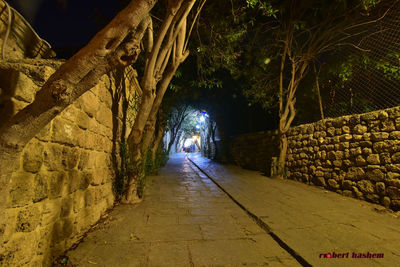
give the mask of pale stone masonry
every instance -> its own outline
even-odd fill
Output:
[[[324,121],[292,127],[288,133],[287,178],[296,180],[313,185],[320,186],[344,195],[354,197],[383,205],[394,210],[400,210],[400,106],[387,109],[363,114],[359,114],[327,119]],[[234,138],[231,143],[231,153],[234,160],[237,164],[247,168],[268,171],[271,165],[271,157],[276,156],[278,150],[276,132],[258,132],[239,136]]]
[[[135,113],[128,105],[129,100],[133,101],[133,94],[140,95],[140,90],[137,86],[136,72],[129,68],[124,73],[105,75],[98,85],[87,92],[52,121],[26,146],[20,159],[20,168],[12,175],[6,215],[6,228],[3,260],[0,265],[9,266],[50,266],[53,257],[57,256],[79,239],[100,217],[107,209],[112,207],[114,203],[113,183],[115,178],[115,171],[120,165],[119,151],[121,142],[126,137],[127,131],[134,119]],[[14,64],[16,68],[28,70],[34,68],[34,72],[1,69],[0,74],[0,86],[2,90],[0,106],[1,121],[3,122],[33,100],[35,93],[61,62],[40,60],[42,61],[22,61]]]

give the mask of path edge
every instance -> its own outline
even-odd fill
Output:
[[[185,157],[205,175],[222,191],[237,205],[244,211],[245,211],[248,216],[255,221],[260,228],[261,228],[277,242],[279,246],[289,253],[291,256],[295,258],[297,262],[303,266],[308,267],[313,266],[306,260],[297,252],[286,243],[277,235],[272,231],[270,226],[261,219],[260,217],[253,213],[241,203],[236,199],[212,177],[188,156]]]

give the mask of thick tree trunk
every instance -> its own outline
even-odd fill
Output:
[[[0,128],[0,225],[4,223],[4,212],[11,173],[18,167],[17,163],[19,155],[27,143],[44,127],[62,111],[84,93],[96,85],[102,76],[114,68],[131,64],[136,60],[140,50],[140,42],[149,22],[146,18],[157,0],[137,0],[132,2],[114,18],[103,30],[96,34],[90,42],[56,71],[48,80],[37,94],[35,100],[29,105],[20,111]],[[0,229],[0,244],[2,241],[3,229]]]
[[[120,13],[82,49],[58,69],[48,80],[42,88],[37,94],[34,102],[19,112],[5,124],[0,130],[0,145],[10,147],[22,149],[36,134],[56,116],[69,105],[75,101],[78,97],[96,85],[102,76],[118,66],[125,66],[134,62],[139,54],[139,45],[148,24],[144,20],[150,10],[156,1],[154,0],[142,0],[138,1],[132,1],[130,5]]]
[[[151,124],[147,124],[145,128],[143,140],[141,146],[141,153],[144,155],[150,148],[151,144],[155,137],[156,126],[157,120],[153,121],[151,121]]]
[[[180,62],[176,62],[176,64],[172,66],[166,73],[161,82],[151,109],[148,120],[146,124],[145,129],[143,140],[141,146],[141,152],[143,153],[145,149],[149,147],[152,140],[154,136],[156,122],[157,120],[157,114],[161,106],[163,98],[172,79],[176,71],[180,64]]]
[[[163,75],[165,67],[168,62],[170,53],[169,52],[176,38],[175,32],[181,30],[175,27],[179,20],[187,18],[181,18],[187,6],[182,6],[183,0],[178,0],[176,1],[168,1],[168,8],[166,16],[158,32],[157,38],[154,44],[150,44],[152,50],[148,53],[149,57],[146,61],[145,71],[141,81],[141,85],[143,93],[142,95],[140,107],[130,134],[128,138],[128,142],[132,161],[140,165],[141,159],[142,158],[140,146],[143,137],[143,133],[156,97],[156,87],[158,82]]]
[[[165,74],[165,75],[161,81],[158,92],[156,96],[152,95],[144,100],[142,98],[141,108],[135,120],[134,127],[131,134],[128,138],[128,142],[131,158],[134,165],[135,171],[130,178],[127,192],[123,202],[126,203],[133,203],[137,201],[136,188],[137,187],[136,180],[138,176],[143,175],[143,161],[147,151],[145,151],[149,146],[153,138],[155,129],[156,117],[157,112],[161,105],[162,99],[168,86],[172,79],[179,65],[177,64],[172,66]],[[146,116],[148,121],[144,122]],[[185,60],[188,54],[186,54],[184,58]]]

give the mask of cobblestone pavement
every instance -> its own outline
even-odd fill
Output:
[[[340,195],[336,193],[294,181],[268,178],[257,172],[242,169],[236,166],[228,165],[221,165],[204,158],[197,154],[189,157],[219,185],[250,212],[259,218],[287,245],[314,266],[400,266],[400,218],[398,214],[387,212],[380,206]],[[353,252],[359,255],[358,253],[383,253],[384,258],[353,258]],[[341,254],[341,258],[334,258],[334,254]],[[331,258],[323,258],[329,254],[330,252]]]
[[[199,176],[197,169],[182,153],[171,157],[166,167],[162,169],[160,175],[149,177],[144,200],[138,204],[117,206],[109,215],[107,220],[99,224],[93,232],[89,233],[82,243],[74,250],[68,252],[70,262],[79,266],[301,266],[298,262],[285,250],[236,204],[209,179],[203,175]]]

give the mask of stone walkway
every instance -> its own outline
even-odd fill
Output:
[[[237,201],[269,227],[271,232],[281,239],[285,244],[296,252],[310,264],[314,266],[400,266],[400,218],[395,214],[384,211],[383,207],[343,196],[326,190],[293,181],[268,178],[254,171],[245,170],[235,166],[221,165],[204,158],[199,155],[191,155],[190,158],[219,185]],[[367,254],[383,253],[383,258],[353,258],[353,253],[363,253]],[[340,254],[340,258],[333,258]]]
[[[68,252],[70,263],[80,266],[208,266],[301,266],[298,262],[285,250],[236,204],[209,179],[203,175],[199,175],[197,169],[182,153],[171,157],[166,167],[161,170],[161,175],[149,177],[144,200],[138,204],[117,206],[109,215],[107,220],[96,227],[75,250]]]

